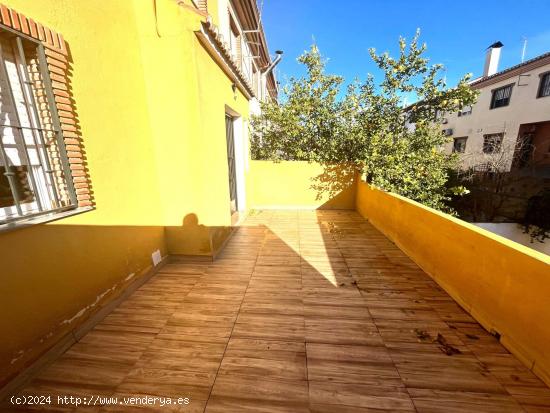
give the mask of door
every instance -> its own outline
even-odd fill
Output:
[[[226,126],[227,155],[228,165],[228,172],[230,200],[230,208],[231,214],[235,213],[238,209],[237,196],[237,188],[236,175],[235,156],[234,133],[234,122],[231,116],[226,114],[225,120]]]

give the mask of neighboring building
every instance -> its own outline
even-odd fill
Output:
[[[483,76],[471,82],[471,87],[480,92],[477,102],[473,106],[466,107],[457,113],[447,113],[440,119],[444,132],[453,139],[445,148],[447,153],[455,152],[460,153],[464,168],[472,167],[483,170],[489,157],[498,156],[504,170],[509,170],[513,166],[521,167],[528,163],[544,169],[550,167],[550,52],[499,72],[497,70],[502,45],[499,41],[488,48]],[[523,142],[521,153],[517,153],[516,142]],[[509,154],[500,154],[507,150]]]
[[[4,0],[0,8],[0,47],[1,127],[0,150],[0,312],[5,315],[0,322],[0,387],[50,347],[82,324],[102,305],[120,295],[131,282],[139,279],[168,254],[213,257],[223,244],[247,203],[245,183],[248,159],[248,124],[251,113],[258,110],[258,101],[277,98],[277,86],[272,70],[276,62],[271,61],[255,0],[124,0],[92,2]]]

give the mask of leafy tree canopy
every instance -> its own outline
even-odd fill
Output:
[[[436,120],[443,113],[456,111],[475,102],[478,93],[468,86],[469,75],[465,75],[456,87],[448,88],[441,75],[442,65],[430,65],[425,55],[426,44],[419,45],[419,31],[408,45],[404,37],[399,40],[399,55],[396,59],[387,53],[379,54],[372,48],[369,54],[385,76],[378,86],[371,74],[364,82],[356,81],[348,86],[343,98],[339,98],[344,80],[342,76],[325,73],[325,62],[315,44],[297,60],[306,67],[306,76],[291,79],[283,89],[282,103],[263,102],[261,115],[252,119],[252,155],[254,159],[287,160],[305,160],[325,164],[329,173],[334,170],[334,165],[345,165],[350,174],[357,172],[365,174],[369,182],[385,190],[397,193],[435,208],[449,210],[445,203],[452,193],[461,192],[461,188],[447,189],[448,172],[456,163],[455,155],[445,155],[441,149],[447,140]],[[411,94],[417,95],[418,102],[405,108],[402,97]],[[322,182],[329,185],[328,190],[334,190],[338,180],[331,182],[325,177]]]

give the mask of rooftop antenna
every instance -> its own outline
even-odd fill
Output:
[[[264,0],[261,0],[259,10],[259,21],[258,26],[260,27],[262,22],[263,8],[264,4]]]
[[[526,49],[527,45],[527,39],[524,35],[522,38],[523,40],[523,44],[521,58],[521,63],[523,63],[525,58]]]

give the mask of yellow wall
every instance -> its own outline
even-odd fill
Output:
[[[322,183],[337,176],[331,171],[327,175],[327,169],[318,164],[301,161],[285,161],[281,162],[261,161],[250,161],[247,177],[247,204],[249,209],[276,208],[312,208],[335,209],[355,209],[355,189],[354,184],[350,184],[349,176],[337,177],[340,182],[334,192],[329,191]]]
[[[155,157],[159,173],[158,186],[160,191],[164,225],[181,226],[187,214],[197,214],[200,224],[208,226],[230,225],[228,180],[225,123],[226,105],[247,120],[249,111],[249,102],[239,91],[233,93],[232,82],[221,70],[200,44],[194,32],[200,29],[201,16],[177,5],[173,0],[158,1],[156,29],[151,3],[140,0],[134,0],[140,43],[142,63],[146,85],[148,112],[155,143]],[[209,2],[209,8],[214,7],[215,2]]]
[[[226,105],[247,118],[249,104],[243,95],[233,93],[230,81],[206,53],[193,32],[199,28],[200,16],[170,0],[158,0],[157,22],[153,12],[153,1],[123,0],[100,2],[57,0],[1,0],[4,4],[62,34],[67,41],[71,57],[71,86],[89,170],[96,209],[70,218],[0,234],[0,316],[0,386],[29,364],[61,337],[79,326],[100,307],[121,293],[127,284],[151,269],[151,253],[158,248],[163,253],[210,254],[228,232],[230,222],[224,115]],[[193,216],[197,218],[196,226],[186,227],[183,220]]]
[[[357,210],[390,239],[440,284],[443,288],[489,331],[495,331],[501,334],[501,342],[550,385],[550,283],[550,260],[548,256],[467,223],[394,194],[387,193],[360,182],[357,189]]]

